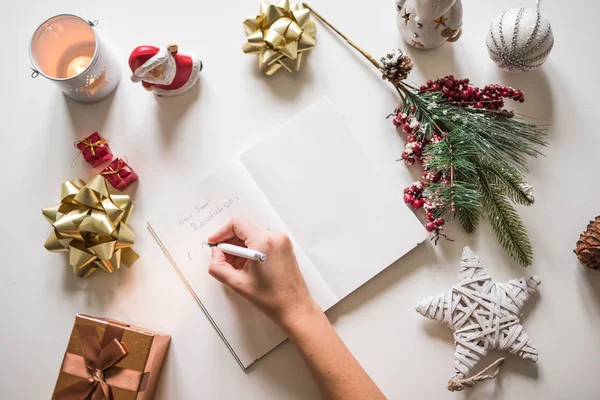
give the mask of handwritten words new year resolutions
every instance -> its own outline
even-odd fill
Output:
[[[187,225],[194,231],[199,231],[210,223],[215,217],[229,209],[239,201],[239,197],[234,196],[218,204],[213,204],[211,199],[201,204],[197,204],[193,206],[193,212],[178,220],[179,225]]]

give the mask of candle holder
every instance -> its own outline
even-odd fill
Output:
[[[72,14],[59,14],[43,22],[36,30],[31,40],[30,47],[30,59],[33,79],[40,75],[56,83],[67,96],[78,102],[91,103],[101,101],[115,90],[120,80],[121,72],[115,59],[107,47],[100,39],[95,28],[99,21],[89,21]]]

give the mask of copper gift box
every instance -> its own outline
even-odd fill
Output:
[[[150,400],[154,397],[166,353],[171,339],[170,335],[162,334],[109,319],[92,317],[84,315],[77,315],[53,394],[52,400],[80,399],[123,400]]]

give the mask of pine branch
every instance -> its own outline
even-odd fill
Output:
[[[408,114],[413,106],[412,114],[422,123],[420,128],[414,133],[419,138],[429,138],[437,132],[436,126],[454,135],[458,131],[464,132],[462,144],[469,145],[494,163],[510,166],[526,172],[527,157],[536,157],[542,154],[539,149],[547,144],[545,140],[546,136],[538,126],[526,123],[515,118],[510,118],[491,111],[478,109],[457,107],[447,102],[437,93],[432,93],[417,95],[407,91],[404,103],[401,107],[401,111]]]
[[[428,171],[439,172],[445,172],[449,170],[452,164],[455,171],[455,176],[457,180],[476,183],[477,181],[477,149],[467,137],[467,133],[460,129],[455,129],[451,133],[438,143],[430,143],[424,150],[423,154],[425,167]]]
[[[459,207],[456,207],[456,216],[465,232],[469,234],[473,234],[476,230],[478,226],[481,216],[481,212],[480,208],[471,209],[467,209]]]
[[[510,200],[521,205],[530,206],[534,204],[534,199],[532,190],[518,170],[512,169],[512,171],[509,167],[490,163],[484,163],[483,166],[489,172],[490,179],[494,185],[500,189]]]
[[[507,254],[522,265],[525,266],[531,265],[533,258],[533,250],[527,233],[520,217],[505,196],[491,181],[490,177],[486,171],[482,170],[480,173],[480,186],[483,204],[488,213],[488,217],[499,242]]]
[[[455,209],[467,212],[476,212],[481,206],[481,196],[477,189],[476,185],[472,183],[455,180],[453,187],[447,184],[435,183],[429,183],[425,191],[427,198],[432,202],[438,205],[436,217],[448,216],[450,214],[452,201],[453,200],[455,205]]]

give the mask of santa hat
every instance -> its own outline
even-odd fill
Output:
[[[140,77],[163,62],[165,58],[168,54],[168,50],[165,48],[160,48],[153,46],[139,46],[133,50],[129,58],[129,64],[130,68],[133,73],[131,79],[137,81],[140,79],[134,79]]]

